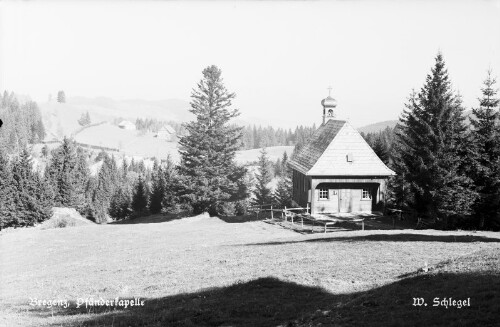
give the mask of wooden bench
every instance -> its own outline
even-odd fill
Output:
[[[329,226],[332,226],[340,222],[361,222],[362,224],[362,230],[364,230],[364,218],[350,219],[345,219],[333,218],[322,215],[316,215],[320,217],[319,219],[313,216],[312,215],[310,220],[314,223],[318,223],[323,225],[324,227],[324,233],[326,233]],[[311,231],[312,231],[314,226],[312,226]]]

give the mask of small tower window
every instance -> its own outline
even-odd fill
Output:
[[[362,188],[362,199],[370,199],[372,198],[371,194],[370,189],[368,189],[364,188],[363,190]]]
[[[353,155],[352,153],[348,153],[346,156],[347,160],[347,162],[353,162]]]

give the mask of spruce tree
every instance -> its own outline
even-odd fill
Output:
[[[282,165],[281,169],[282,173],[278,180],[278,184],[273,196],[275,205],[276,205],[280,208],[291,207],[292,203],[292,195],[293,189],[292,178],[292,174],[291,170],[288,166],[288,155],[284,151],[281,163]]]
[[[236,94],[228,92],[223,83],[220,69],[215,66],[210,66],[203,70],[203,78],[192,92],[190,112],[196,116],[195,120],[183,125],[189,134],[179,139],[181,160],[179,168],[180,176],[180,190],[181,200],[190,204],[193,208],[194,213],[200,213],[206,211],[213,215],[217,213],[217,209],[221,203],[227,201],[238,192],[238,181],[233,178],[239,178],[239,174],[233,174],[236,169],[235,154],[241,144],[241,128],[232,126],[228,122],[239,114],[237,110],[231,108],[231,103]]]
[[[162,200],[162,210],[168,213],[177,213],[180,200],[179,199],[180,188],[179,181],[180,179],[176,167],[171,159],[171,155],[168,155],[166,162],[162,170],[164,175],[163,177],[165,185],[164,190],[164,196]]]
[[[78,124],[79,122],[80,126],[87,126],[91,124],[90,116],[88,112],[88,110],[86,113],[82,113],[81,117],[78,120]]]
[[[66,97],[64,91],[60,90],[62,91],[58,91],[57,98],[57,102],[60,103],[65,103],[66,101]]]
[[[153,168],[152,183],[150,201],[149,205],[149,209],[152,214],[156,214],[162,212],[162,202],[164,198],[165,194],[165,188],[166,184],[165,175],[162,166],[156,163],[155,167]]]
[[[55,205],[63,207],[73,207],[82,213],[85,206],[85,190],[90,174],[85,151],[81,148],[77,148],[72,140],[64,138],[62,144],[52,152],[52,156],[49,164],[45,172],[45,176],[49,181],[55,195]]]
[[[467,128],[464,123],[463,109],[460,96],[452,91],[448,75],[442,55],[438,53],[435,64],[427,78],[425,83],[420,92],[412,95],[400,120],[397,136],[398,142],[397,148],[398,174],[404,177],[411,193],[410,205],[421,215],[445,220],[452,215],[466,215],[471,213],[471,207],[477,196],[472,187],[472,181],[466,174],[467,159],[463,149],[467,147],[468,138],[467,133]]]
[[[270,162],[267,156],[267,152],[265,148],[262,148],[260,157],[259,158],[259,162],[258,173],[256,177],[257,182],[253,194],[254,196],[253,203],[257,205],[268,204],[272,203],[273,200],[272,191],[268,186],[272,179],[270,171]]]
[[[108,211],[112,195],[114,194],[115,188],[114,180],[115,180],[113,168],[112,160],[107,154],[104,159],[95,184],[93,188],[92,201],[92,216],[97,223],[106,223],[107,219]]]
[[[378,137],[376,137],[373,145],[373,149],[377,156],[386,164],[390,163],[389,162],[389,155],[386,143],[382,135],[378,135]]]
[[[130,191],[127,185],[124,184],[117,188],[117,189],[111,198],[110,202],[109,211],[110,216],[116,219],[124,219],[129,217],[132,213],[132,201]]]
[[[27,149],[23,149],[17,158],[13,161],[12,168],[12,183],[14,190],[13,196],[15,212],[13,223],[19,226],[31,226],[36,223],[41,222],[49,218],[52,214],[50,193],[49,189],[37,172],[33,171],[33,164],[30,153]]]
[[[496,97],[498,91],[495,87],[496,80],[492,75],[491,69],[489,70],[482,90],[482,96],[479,100],[479,108],[473,109],[474,117],[471,118],[471,123],[473,127],[472,136],[475,153],[475,162],[473,174],[474,181],[480,196],[474,207],[475,214],[479,218],[478,221],[479,228],[496,228],[500,227],[500,126],[499,122],[500,116],[499,109],[500,99]]]
[[[132,201],[132,208],[136,214],[140,215],[143,214],[148,205],[148,198],[147,189],[145,183],[145,182],[142,176],[139,176],[139,178],[135,186]]]
[[[5,227],[11,226],[14,220],[15,210],[15,204],[14,199],[16,196],[15,189],[13,188],[13,184],[11,166],[7,158],[0,147],[0,230]]]

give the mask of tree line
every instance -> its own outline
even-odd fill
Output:
[[[203,77],[191,93],[191,110],[196,119],[183,125],[187,133],[179,138],[181,160],[178,165],[169,160],[155,163],[152,168],[146,168],[142,162],[134,162],[117,164],[117,160],[105,153],[100,154],[101,166],[96,175],[89,174],[88,153],[74,145],[73,141],[65,139],[60,147],[52,151],[45,172],[34,171],[28,150],[23,150],[14,158],[1,155],[0,180],[0,210],[3,225],[27,225],[46,219],[51,205],[74,207],[95,222],[106,222],[109,216],[120,219],[151,213],[185,213],[194,214],[208,212],[212,215],[244,214],[249,202],[256,204],[273,203],[277,206],[291,204],[291,178],[286,154],[274,164],[269,161],[265,149],[261,154],[254,181],[247,167],[235,164],[235,152],[242,147],[245,128],[236,126],[230,122],[240,113],[230,107],[235,95],[225,88],[219,67],[211,66],[203,70]],[[483,85],[479,102],[467,124],[461,97],[452,88],[443,57],[440,52],[432,69],[420,91],[411,93],[397,127],[364,136],[377,154],[396,174],[388,182],[388,205],[414,211],[419,215],[443,222],[445,226],[459,226],[489,229],[498,229],[500,225],[500,146],[499,102],[494,75],[489,71]],[[309,129],[303,128],[294,151],[299,151],[314,131],[314,127]],[[269,187],[273,174],[279,179],[274,191]]]
[[[495,86],[496,80],[489,69],[480,91],[477,107],[472,109],[472,115],[466,116],[461,96],[453,89],[442,54],[436,55],[435,64],[420,91],[412,91],[397,125],[394,129],[388,128],[380,132],[363,135],[376,153],[397,175],[389,181],[389,205],[413,211],[420,217],[427,217],[438,221],[445,227],[457,227],[488,229],[500,229],[500,120],[498,90]]]
[[[146,167],[143,161],[138,162],[122,160],[121,165],[114,157],[102,152],[94,159],[101,164],[96,174],[90,174],[90,153],[79,147],[70,138],[64,138],[60,146],[50,151],[43,149],[47,164],[44,170],[33,169],[33,159],[27,146],[16,156],[8,156],[6,152],[0,153],[2,162],[0,174],[0,200],[1,226],[27,226],[41,222],[50,217],[50,208],[55,206],[76,208],[81,214],[98,223],[106,223],[109,218],[124,219],[151,213],[181,213],[195,214],[206,212],[214,215],[246,214],[252,188],[252,182],[247,167],[236,164],[235,153],[241,147],[242,129],[229,122],[240,113],[230,107],[235,94],[226,90],[222,82],[221,71],[214,65],[203,70],[203,77],[192,94],[191,111],[197,118],[183,126],[188,132],[179,139],[181,160],[176,166],[170,159],[161,162],[155,161],[153,167]]]
[[[312,127],[304,126],[299,126],[294,129],[296,130],[278,128],[276,129],[270,126],[266,127],[246,126],[242,128],[242,149],[246,150],[249,149],[256,149],[274,146],[293,146],[298,145],[299,148],[306,143],[307,139],[313,134],[316,129],[315,123]]]
[[[20,152],[26,145],[40,142],[45,138],[46,132],[42,120],[41,112],[36,102],[29,100],[20,102],[17,96],[12,92],[4,91],[3,95],[0,93],[0,116],[3,121],[3,125],[0,131],[0,148],[7,153]]]

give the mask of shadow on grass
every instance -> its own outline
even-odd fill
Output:
[[[256,216],[258,215],[252,214],[248,214],[250,215],[234,216],[218,216],[218,218],[227,223],[243,223],[257,221],[261,221],[267,219],[271,216],[268,217],[264,215],[259,215],[259,217]]]
[[[296,243],[335,242],[352,242],[373,241],[396,242],[430,242],[461,243],[481,242],[488,243],[500,243],[500,238],[493,238],[481,236],[465,235],[432,235],[405,233],[401,233],[397,234],[382,234],[362,235],[335,237],[333,233],[330,237],[293,241],[286,241],[244,244],[239,246],[270,245],[276,245]]]
[[[141,217],[125,219],[116,221],[109,223],[109,225],[119,225],[138,224],[142,224],[161,223],[179,219],[183,218],[183,216],[176,214],[167,214],[169,215],[161,214],[153,214],[155,215],[141,216]]]
[[[79,326],[319,326],[433,326],[494,326],[500,319],[500,280],[498,272],[477,273],[444,273],[419,275],[404,279],[369,291],[347,294],[332,294],[320,288],[301,285],[272,278],[263,278],[226,287],[192,293],[145,300],[144,306],[132,307],[122,310],[107,307],[77,308],[73,305],[53,313],[57,320],[64,321],[64,325]],[[470,307],[433,307],[433,301],[435,297],[462,300],[470,299]],[[413,298],[423,298],[428,306],[414,306]],[[39,310],[31,310],[31,314],[47,318],[46,312]]]

